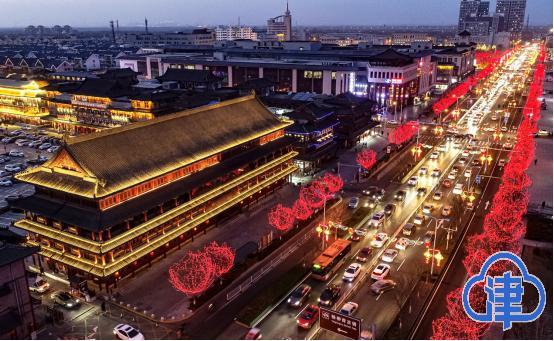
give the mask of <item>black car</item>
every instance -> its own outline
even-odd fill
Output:
[[[306,284],[300,284],[291,294],[291,295],[287,301],[290,306],[297,307],[301,307],[307,299],[308,298],[311,291],[311,286],[310,286]]]
[[[391,203],[388,203],[384,208],[384,212],[386,216],[390,216],[391,215],[395,212],[396,208],[396,205]]]
[[[395,288],[397,284],[395,281],[386,279],[382,279],[384,280],[379,280],[370,285],[370,289],[373,294],[378,295],[379,295],[387,291],[391,290]]]
[[[400,190],[395,193],[394,198],[396,201],[403,202],[405,200],[406,196],[406,192],[402,190]]]
[[[318,300],[319,305],[322,306],[330,307],[334,305],[336,301],[340,298],[342,289],[341,285],[333,284],[325,288],[325,289],[321,294]]]
[[[54,303],[69,309],[78,307],[80,305],[80,301],[81,300],[77,299],[67,292],[59,291],[57,291],[51,295],[51,298]]]
[[[370,198],[377,200],[382,200],[385,194],[385,190],[383,189],[376,189],[372,191],[369,193]]]
[[[423,187],[421,187],[417,189],[417,195],[420,196],[424,196],[427,192],[427,188]]]
[[[363,190],[362,189],[362,194],[370,196],[368,195],[370,195],[375,191],[379,189],[379,187],[375,186],[369,186],[369,187]]]
[[[372,254],[373,249],[368,247],[363,247],[358,253],[356,257],[356,260],[360,262],[365,262]]]

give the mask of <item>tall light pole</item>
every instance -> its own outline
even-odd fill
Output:
[[[433,251],[431,255],[431,264],[430,275],[433,276],[435,254],[434,253],[436,249],[436,244],[437,234],[438,228],[442,226],[445,221],[449,221],[451,219],[445,218],[436,218],[429,214],[427,217],[433,219],[435,222],[434,234],[433,239]]]

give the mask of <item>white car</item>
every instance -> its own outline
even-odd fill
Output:
[[[349,208],[354,209],[358,207],[359,203],[359,198],[357,197],[352,197],[349,202],[348,205]]]
[[[424,204],[422,210],[424,214],[432,214],[430,213],[434,210],[434,206],[431,204]]]
[[[353,282],[361,272],[362,267],[361,264],[357,263],[352,263],[345,271],[343,277],[343,281]]]
[[[438,152],[434,152],[430,154],[430,158],[431,160],[435,160],[439,158],[439,154]]]
[[[11,180],[7,179],[1,179],[0,182],[0,186],[9,187],[7,186],[12,186],[13,184]]]
[[[463,184],[459,183],[457,184],[456,184],[453,190],[453,193],[456,195],[461,195],[463,192]]]
[[[20,172],[22,170],[20,166],[13,164],[7,164],[9,165],[5,165],[4,169],[9,172]]]
[[[384,263],[380,263],[373,271],[371,275],[371,278],[375,280],[381,280],[385,278],[386,278],[390,271],[390,267],[389,265]]]
[[[60,147],[61,146],[53,146],[49,148],[48,147],[47,152],[54,153],[58,151]]]
[[[16,140],[15,144],[20,147],[29,145],[29,143],[32,142],[26,139],[20,139]]]
[[[387,233],[381,232],[382,233],[377,233],[374,237],[374,238],[370,243],[371,246],[377,248],[381,248],[388,239],[389,237]]]
[[[119,324],[114,327],[113,332],[116,337],[121,340],[144,340],[144,337],[142,333],[135,328],[129,325],[125,324]]]
[[[410,240],[408,238],[402,237],[400,238],[399,238],[395,245],[395,248],[401,250],[406,250],[410,244]]]
[[[14,157],[23,157],[25,156],[24,153],[18,150],[12,149],[14,150],[10,150],[10,152],[8,154],[9,156]]]
[[[428,168],[426,167],[421,167],[419,170],[419,175],[426,175],[428,172]]]
[[[384,211],[381,211],[374,214],[369,222],[369,225],[377,228],[383,224],[384,224],[385,220],[385,216],[386,218]]]
[[[454,171],[452,171],[448,174],[447,178],[452,180],[456,179],[457,175],[458,174]]]
[[[425,221],[425,216],[422,214],[417,214],[414,218],[414,224],[417,225],[422,225]]]
[[[49,283],[47,282],[39,276],[38,276],[33,284],[29,286],[29,290],[32,292],[40,293],[41,294],[47,291],[50,287]]]
[[[436,191],[438,192],[435,192],[433,196],[433,200],[438,201],[440,201],[442,199],[443,195],[444,194],[440,191]]]
[[[407,183],[410,186],[417,186],[418,182],[418,177],[414,176],[410,177],[410,178]]]
[[[40,150],[46,150],[52,146],[52,144],[50,143],[45,143],[41,144],[38,148]]]
[[[464,173],[464,175],[466,178],[470,178],[472,174],[472,173],[471,169],[467,169]]]
[[[28,145],[30,147],[37,147],[41,145],[42,143],[42,141],[40,140],[33,140],[35,141],[31,141]]]
[[[440,177],[441,173],[442,173],[440,169],[436,168],[437,169],[434,169],[431,175],[433,177]]]
[[[351,316],[356,312],[358,308],[358,304],[354,302],[348,302],[344,304],[340,310],[339,313],[347,316]]]
[[[368,229],[364,227],[358,227],[355,231],[354,230],[355,234],[362,237],[366,235],[368,231]]]
[[[397,257],[398,253],[398,251],[394,249],[386,249],[383,253],[381,259],[386,262],[393,262],[396,257]]]

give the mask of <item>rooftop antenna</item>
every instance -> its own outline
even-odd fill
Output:
[[[240,16],[238,16],[238,25],[239,29],[241,25],[240,22]]]
[[[116,23],[116,30],[118,34],[119,32],[119,23],[117,18]]]
[[[145,32],[148,33],[148,21],[146,17],[145,18],[144,20],[145,24]]]
[[[110,22],[110,25],[112,33],[112,39],[114,43],[116,42],[115,33],[114,25],[114,21],[112,19]]]
[[[527,20],[526,27],[527,25],[526,29],[529,30],[529,26],[530,16],[528,13]]]

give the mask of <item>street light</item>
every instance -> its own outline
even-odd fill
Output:
[[[434,234],[433,239],[433,253],[436,252],[436,247],[437,231],[439,227],[442,227],[443,223],[451,220],[447,218],[437,218],[429,214],[427,217],[433,219],[435,222]],[[435,254],[431,259],[431,266],[430,275],[433,276],[434,264],[435,258]]]

